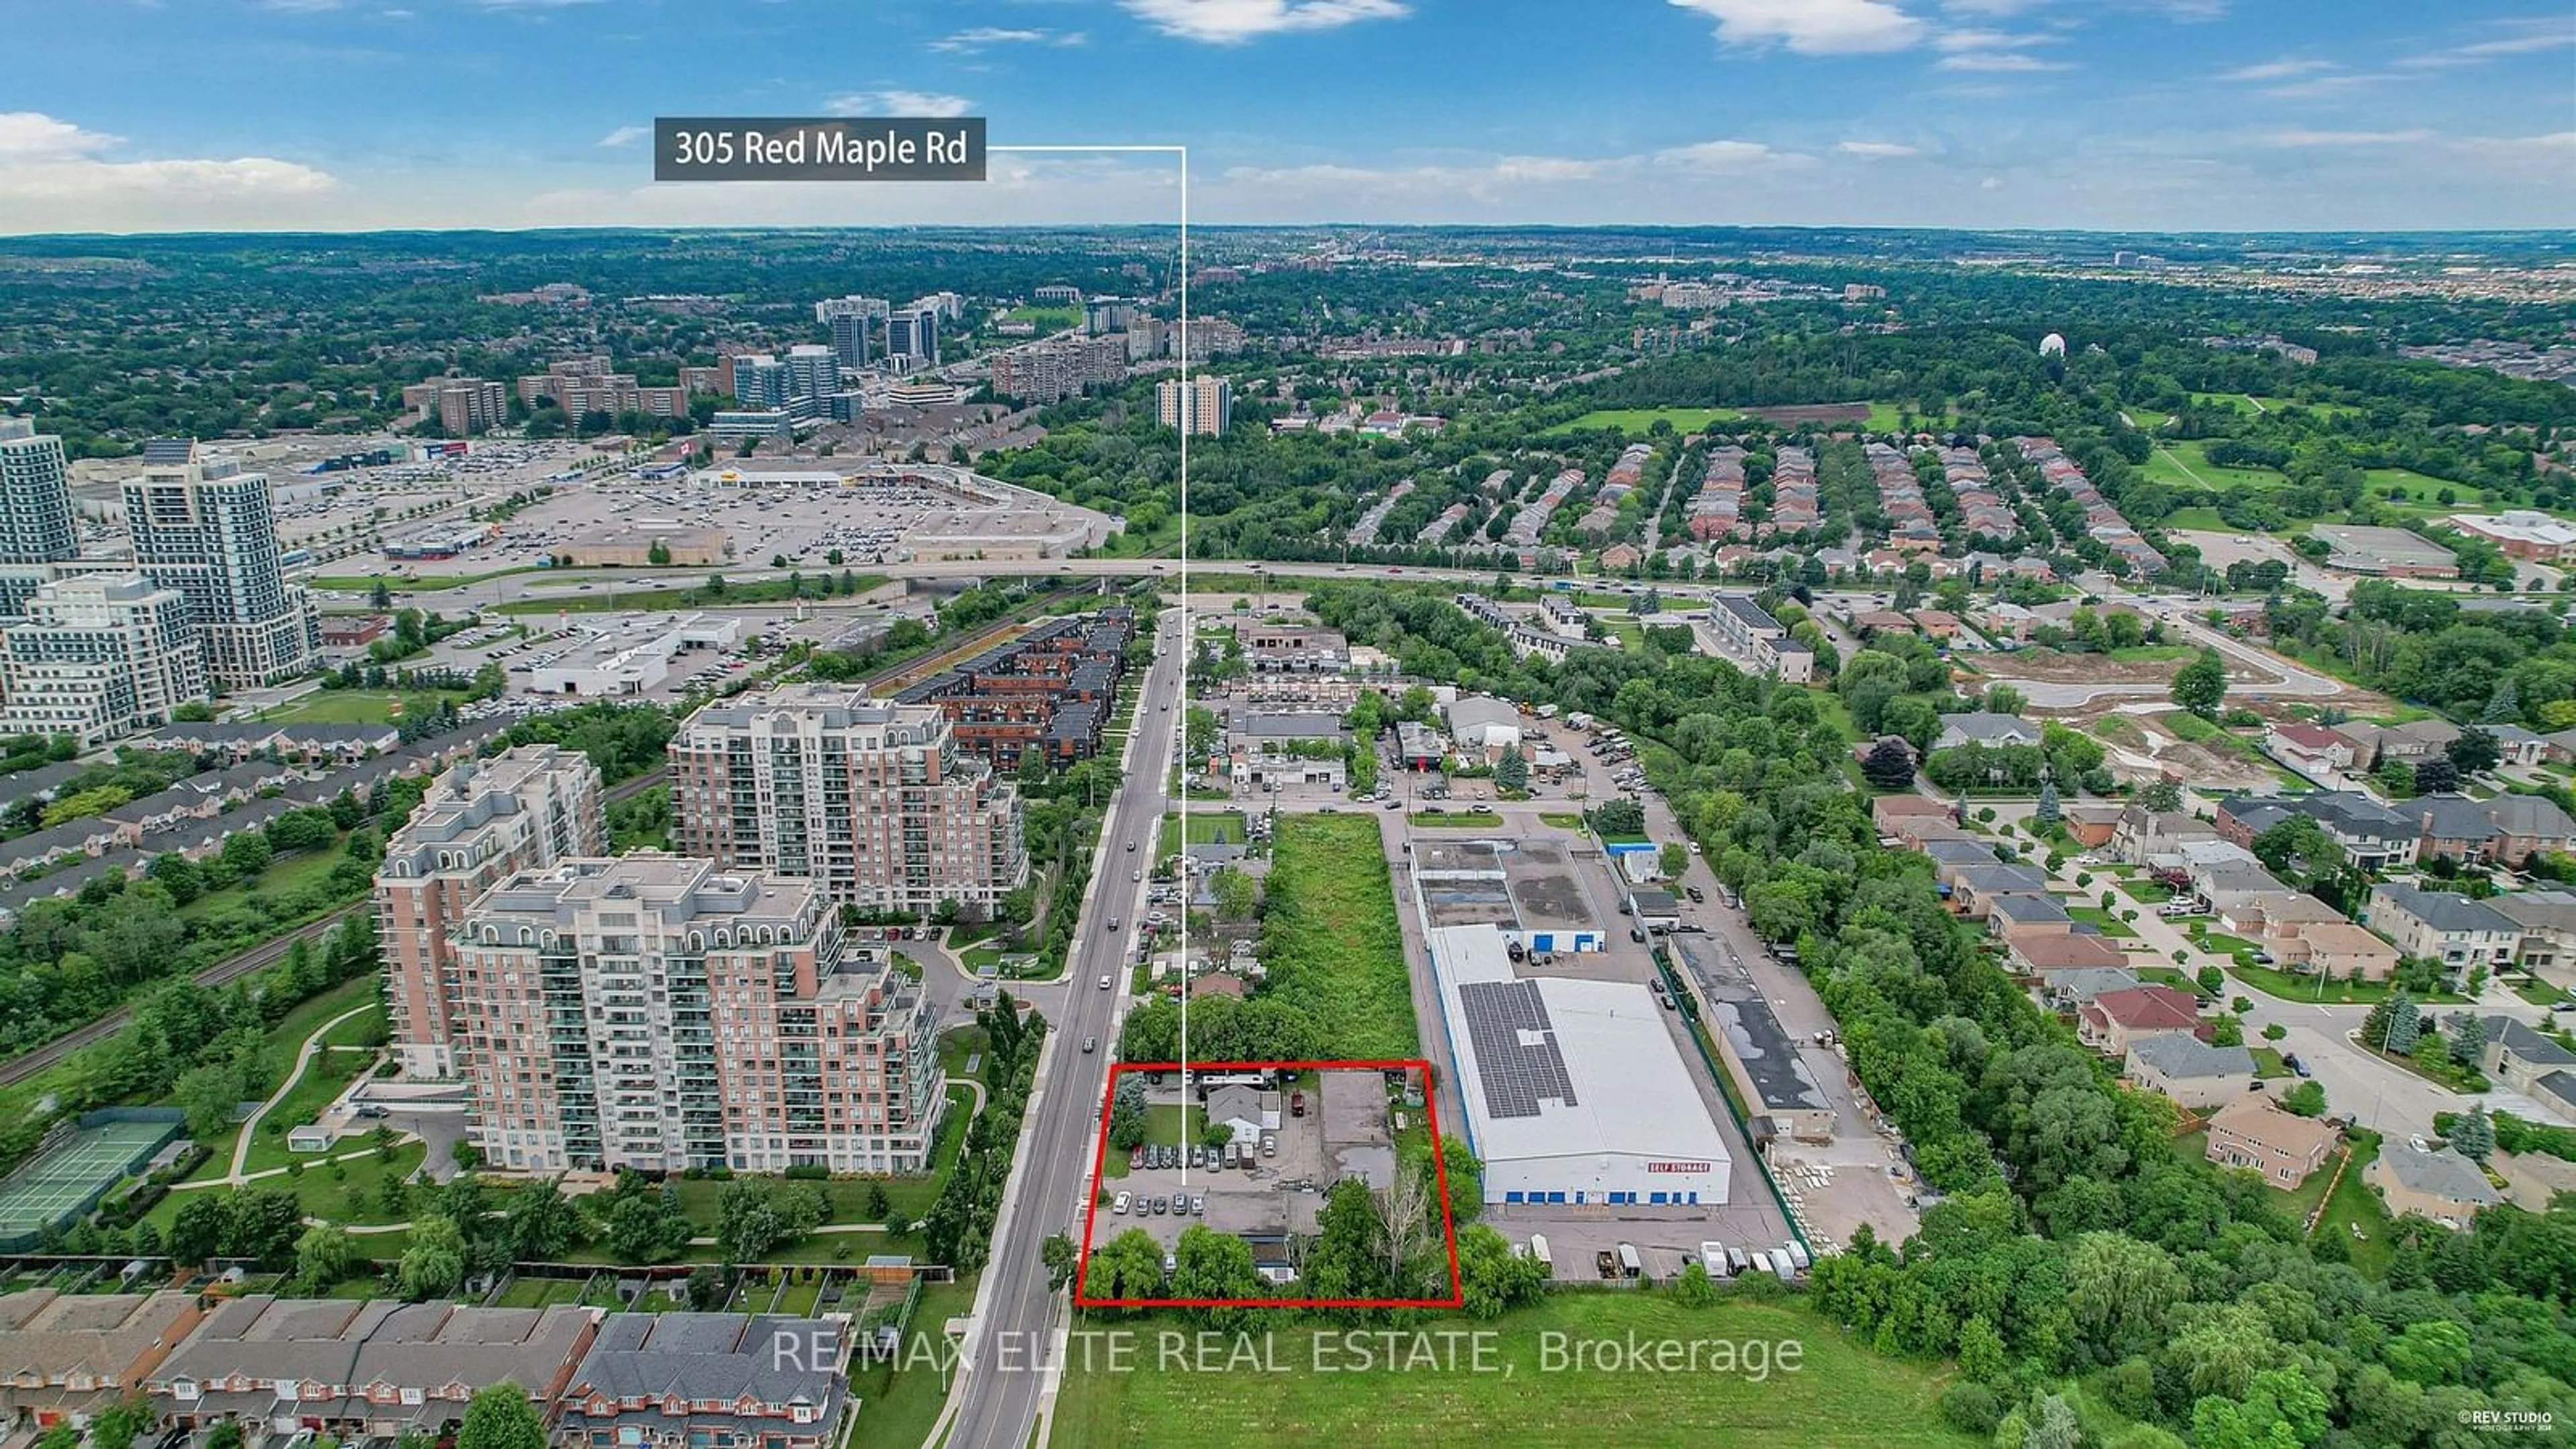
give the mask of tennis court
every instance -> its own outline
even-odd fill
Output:
[[[0,1186],[0,1251],[22,1251],[46,1230],[65,1226],[87,1212],[115,1184],[138,1169],[183,1129],[179,1114],[171,1112],[168,1119],[93,1116],[34,1157]]]

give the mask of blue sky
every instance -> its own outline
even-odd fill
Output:
[[[8,89],[0,99],[0,231],[877,222],[1129,222],[1170,218],[1179,200],[1168,162],[1000,155],[984,185],[653,186],[644,129],[655,114],[979,114],[996,143],[1187,143],[1193,219],[1208,222],[1483,222],[2011,226],[2165,229],[2353,229],[2576,225],[2576,14],[2561,0],[1360,0],[52,0],[10,7]]]

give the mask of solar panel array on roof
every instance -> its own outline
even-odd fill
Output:
[[[1571,1107],[1577,1101],[1537,982],[1525,978],[1506,981],[1462,982],[1456,990],[1466,1018],[1487,1110],[1494,1118],[1539,1116],[1541,1099],[1553,1099]],[[1537,1040],[1524,1042],[1523,1032],[1534,1033]]]
[[[183,438],[157,438],[147,440],[142,447],[141,461],[146,464],[169,465],[182,464],[191,460],[194,449],[194,440]]]

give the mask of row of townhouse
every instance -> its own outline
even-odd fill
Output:
[[[456,1432],[477,1389],[508,1383],[526,1391],[561,1449],[827,1449],[838,1444],[853,1406],[844,1376],[856,1345],[847,1318],[715,1313],[618,1313],[576,1306],[530,1309],[250,1295],[211,1303],[178,1291],[72,1296],[38,1288],[0,1298],[0,1334],[10,1345],[0,1372],[0,1424],[84,1426],[110,1406],[137,1396],[151,1409],[154,1430],[187,1435],[234,1424],[252,1449],[328,1435],[342,1441],[444,1440]]]
[[[2100,492],[2081,468],[2050,437],[2025,437],[2014,440],[2025,458],[2037,467],[2046,483],[2074,500],[2083,512],[2088,534],[2128,564],[2133,573],[2144,578],[2164,571],[2167,561]]]
[[[1396,483],[1386,495],[1372,504],[1346,532],[1345,542],[1352,546],[1364,546],[1376,543],[1379,531],[1390,512],[1416,489],[1414,479],[1406,478]]]
[[[1539,544],[1552,517],[1565,500],[1586,481],[1587,475],[1582,469],[1569,468],[1560,472],[1550,481],[1536,498],[1525,504],[1515,513],[1501,541],[1508,547],[1531,548]]]
[[[1542,658],[1560,664],[1579,641],[1553,631],[1532,626],[1485,595],[1463,592],[1453,596],[1453,602],[1472,617],[1503,632],[1517,656]]]
[[[1466,521],[1474,512],[1470,504],[1462,501],[1452,503],[1417,532],[1415,542],[1427,545],[1441,543],[1448,539],[1452,531]]]
[[[1751,533],[1745,518],[1746,450],[1737,445],[1723,445],[1710,449],[1697,490],[1686,507],[1687,526],[1692,537],[1704,543],[1722,539],[1744,539]]]
[[[957,748],[1004,771],[1016,770],[1027,755],[1037,751],[1055,766],[1068,765],[1098,754],[1135,627],[1132,609],[1116,608],[1044,621],[1024,634],[918,682],[893,696],[896,704],[936,706],[951,721]]]
[[[1948,447],[1938,451],[1945,483],[1957,508],[1963,534],[2002,541],[2017,538],[2020,532],[2019,519],[2003,499],[1974,447]]]
[[[1653,447],[1639,442],[1624,449],[1609,471],[1577,528],[1596,540],[1609,532],[1616,522],[1621,502],[1643,485],[1645,465],[1652,459]]]
[[[1770,483],[1772,498],[1766,519],[1754,529],[1756,538],[1768,537],[1775,533],[1801,533],[1816,529],[1821,519],[1819,482],[1813,450],[1786,446],[1776,449]]]
[[[235,765],[186,777],[164,790],[108,811],[0,842],[0,876],[42,870],[34,879],[0,881],[0,919],[34,901],[71,894],[89,881],[112,871],[140,871],[154,855],[175,851],[195,859],[217,852],[229,837],[260,828],[289,811],[327,803],[345,790],[363,802],[394,778],[435,771],[486,746],[504,727],[487,722],[326,772],[255,756]]]
[[[1940,531],[1908,452],[1876,442],[1865,445],[1864,452],[1887,524],[1890,547],[1905,554],[1937,554],[1943,544]]]

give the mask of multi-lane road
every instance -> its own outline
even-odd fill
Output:
[[[1091,886],[1081,908],[1081,930],[1068,962],[1064,1006],[1050,1033],[963,1354],[961,1373],[942,1420],[951,1449],[1025,1449],[1041,1407],[1060,1376],[1067,1295],[1050,1290],[1040,1254],[1045,1239],[1058,1232],[1080,1234],[1097,1134],[1096,1120],[1125,1003],[1145,885],[1137,879],[1154,861],[1181,714],[1183,645],[1176,613],[1164,616],[1158,655],[1145,676],[1123,784],[1107,809]],[[1097,1040],[1096,1051],[1081,1050],[1086,1038]]]

